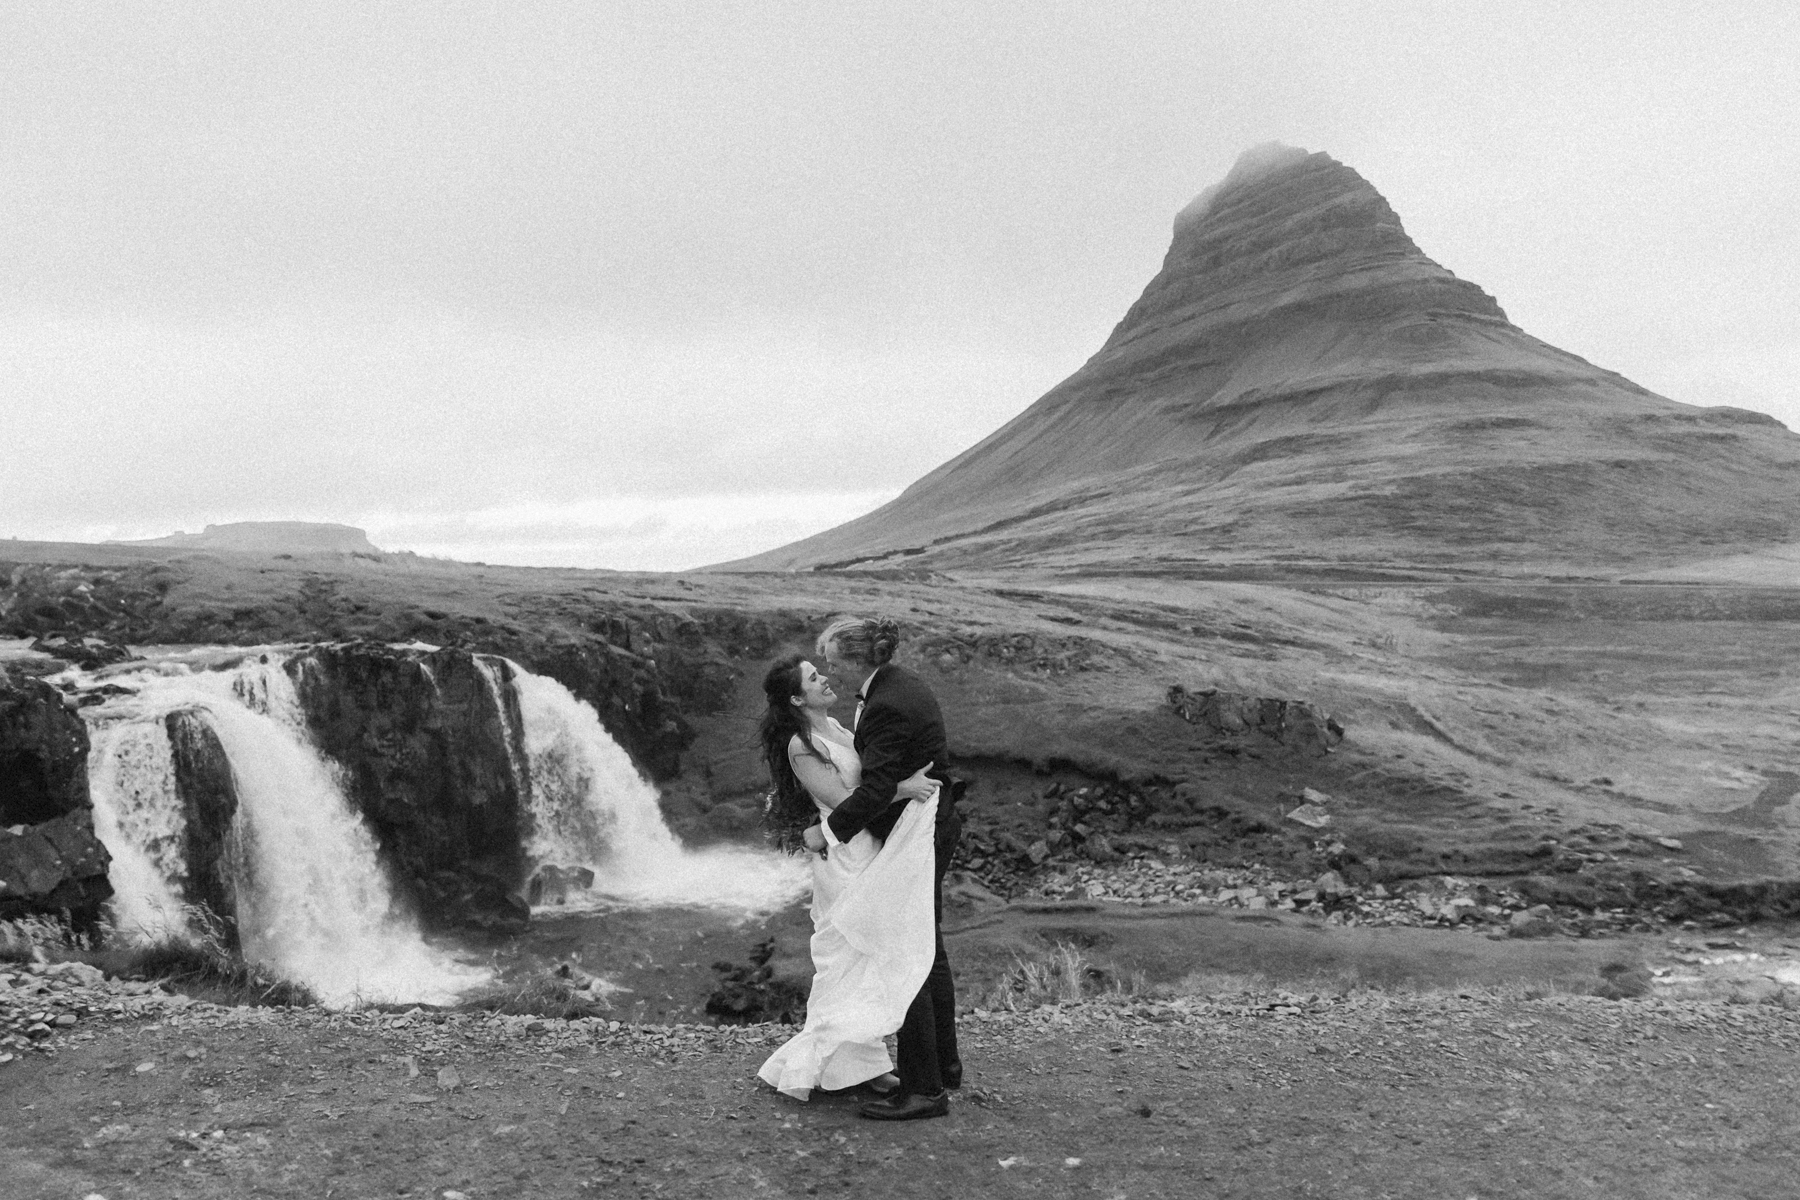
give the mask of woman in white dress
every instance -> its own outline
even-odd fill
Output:
[[[852,733],[829,715],[837,697],[828,680],[811,663],[795,656],[774,664],[763,683],[768,704],[759,734],[773,783],[764,818],[782,849],[802,852],[805,827],[820,823],[826,834],[827,852],[812,857],[814,934],[810,946],[815,972],[804,1028],[764,1062],[758,1076],[782,1092],[804,1101],[814,1087],[835,1092],[865,1083],[878,1090],[897,1084],[884,1038],[898,1030],[935,954],[933,901],[936,783],[922,771],[901,784],[896,795],[913,800],[884,844],[865,831],[846,842],[837,842],[821,819],[858,786],[861,768]]]

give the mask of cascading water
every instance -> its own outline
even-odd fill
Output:
[[[370,832],[348,804],[331,765],[311,744],[292,684],[276,655],[260,653],[227,670],[195,670],[176,662],[108,674],[105,681],[131,690],[83,711],[100,751],[90,762],[97,832],[114,856],[115,911],[121,932],[145,938],[182,930],[144,915],[178,911],[180,810],[163,722],[178,709],[199,713],[216,734],[230,762],[239,805],[235,829],[243,857],[234,887],[240,940],[246,957],[307,986],[330,1007],[367,1002],[445,1003],[489,976],[426,944],[414,923],[398,914]]]
[[[590,895],[604,902],[635,907],[689,905],[767,913],[800,897],[810,882],[803,863],[764,851],[739,847],[685,848],[663,821],[655,789],[638,772],[630,758],[601,725],[596,711],[555,680],[532,674],[513,664],[513,682],[522,718],[532,829],[526,848],[533,865],[586,866],[597,875]]]
[[[192,935],[185,908],[170,881],[183,877],[186,867],[181,838],[184,822],[166,726],[162,720],[119,720],[90,723],[89,787],[94,807],[95,832],[113,857],[107,873],[115,891],[112,903],[115,928],[127,936],[146,943]]]

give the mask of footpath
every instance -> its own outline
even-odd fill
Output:
[[[1778,1006],[1473,992],[1089,1001],[1022,1012],[973,1012],[961,1019],[969,1077],[948,1118],[890,1127],[857,1119],[853,1098],[791,1102],[754,1081],[755,1066],[792,1028],[661,1026],[433,1012],[387,1013],[217,1006],[80,971],[38,965],[0,977],[0,1012],[14,1057],[0,1065],[0,1195],[12,1200],[406,1197],[463,1200],[596,1196],[1141,1197],[1473,1197],[1768,1198],[1793,1195],[1800,1175],[1800,1013]]]

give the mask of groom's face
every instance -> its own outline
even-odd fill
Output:
[[[823,648],[825,661],[830,673],[845,690],[846,694],[854,692],[860,687],[866,668],[843,653],[837,640],[825,644]]]

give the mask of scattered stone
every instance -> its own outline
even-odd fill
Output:
[[[1082,846],[1083,853],[1094,862],[1105,864],[1117,862],[1121,857],[1104,834],[1095,833],[1087,837]]]
[[[1667,849],[1679,851],[1683,850],[1684,846],[1681,840],[1671,837],[1657,837],[1655,840],[1658,845]]]
[[[1549,936],[1557,931],[1553,921],[1553,910],[1547,905],[1539,905],[1513,913],[1509,919],[1509,936],[1520,938],[1528,938]]]
[[[1285,818],[1311,828],[1325,828],[1332,824],[1332,815],[1323,807],[1316,804],[1306,804],[1287,813]]]
[[[1253,696],[1210,688],[1192,692],[1177,684],[1166,693],[1169,705],[1181,719],[1219,735],[1232,736],[1255,733],[1279,742],[1326,754],[1342,740],[1345,731],[1340,723],[1310,703]]]
[[[454,1067],[446,1066],[438,1070],[436,1078],[438,1087],[445,1092],[453,1091],[460,1087],[462,1082],[459,1074]]]
[[[1600,968],[1601,981],[1594,994],[1608,1000],[1622,1000],[1640,997],[1648,993],[1653,986],[1653,977],[1650,971],[1643,963],[1609,963]],[[1776,986],[1777,995],[1781,989]]]

